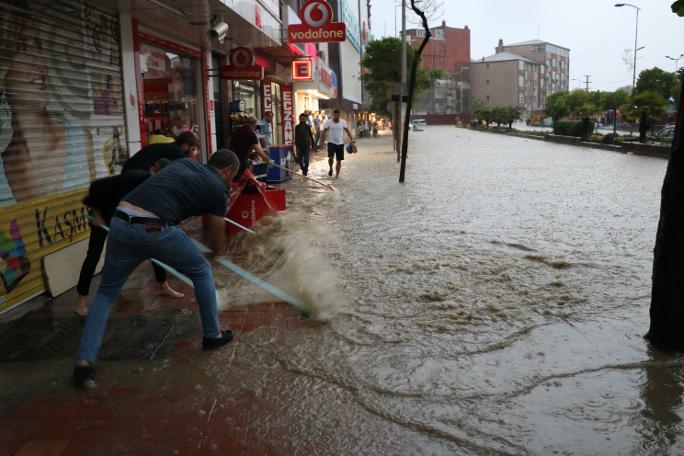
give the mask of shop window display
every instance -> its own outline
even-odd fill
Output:
[[[198,60],[146,44],[141,44],[141,69],[143,80],[145,111],[145,131],[148,143],[152,139],[157,138],[161,135],[176,136],[184,131],[192,131],[199,135],[197,78],[198,68]]]

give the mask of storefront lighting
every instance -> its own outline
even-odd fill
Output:
[[[329,96],[325,95],[317,90],[313,89],[308,89],[306,92],[311,96],[313,96],[319,99],[329,100],[330,98]]]
[[[301,59],[299,60],[294,60],[292,63],[292,79],[295,81],[311,81],[313,78],[313,67],[311,59]]]

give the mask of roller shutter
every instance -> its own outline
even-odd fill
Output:
[[[87,236],[88,226],[81,200],[90,181],[117,171],[126,154],[122,147],[125,142],[118,19],[116,13],[82,1],[59,1],[1,0],[0,5],[0,265],[1,286],[0,313],[45,290],[40,262],[43,256]]]

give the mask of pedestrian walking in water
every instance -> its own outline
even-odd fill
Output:
[[[299,123],[295,128],[295,149],[297,160],[305,177],[308,173],[308,171],[310,152],[313,147],[314,141],[314,137],[310,128],[307,122],[307,118],[306,114],[300,114],[299,119]]]
[[[211,266],[189,237],[178,227],[179,223],[192,216],[208,214],[209,245],[214,254],[219,254],[225,249],[225,220],[228,188],[240,165],[238,157],[226,148],[212,154],[207,165],[188,159],[177,160],[147,180],[122,199],[113,215],[100,287],[90,307],[80,341],[76,365],[73,372],[75,385],[80,388],[95,387],[95,363],[102,341],[111,306],[131,272],[143,261],[154,258],[167,264],[188,277],[193,283],[203,329],[202,350],[212,350],[230,342],[233,336],[230,330],[220,329],[216,296]]]
[[[320,145],[321,129],[322,120],[319,112],[316,112],[314,118],[314,131],[315,135],[314,139],[313,150],[319,150]]]
[[[344,159],[344,133],[346,132],[351,142],[356,143],[344,119],[340,119],[340,110],[335,108],[332,119],[325,120],[323,127],[322,141],[325,142],[328,135],[330,136],[327,142],[329,170],[328,175],[332,177],[334,160],[336,160],[336,177],[339,177],[341,169],[341,163]]]
[[[78,298],[73,310],[77,315],[85,317],[88,312],[87,295],[107,237],[107,231],[100,225],[110,225],[115,209],[123,197],[147,180],[147,179],[172,161],[165,159],[161,159],[147,172],[133,169],[124,174],[99,179],[91,183],[89,192],[83,202],[91,209],[93,218],[86,257],[82,265],[77,286]],[[165,295],[177,298],[181,298],[185,295],[171,288],[166,279],[166,271],[157,265],[153,264],[156,279]]]

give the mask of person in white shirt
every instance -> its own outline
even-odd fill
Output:
[[[322,130],[323,130],[321,139],[324,144],[329,132],[329,138],[327,142],[329,170],[328,176],[332,176],[333,162],[336,158],[336,177],[340,177],[341,163],[344,158],[344,133],[346,132],[352,143],[356,143],[344,119],[340,119],[340,110],[335,108],[332,119],[328,119],[323,123]]]

